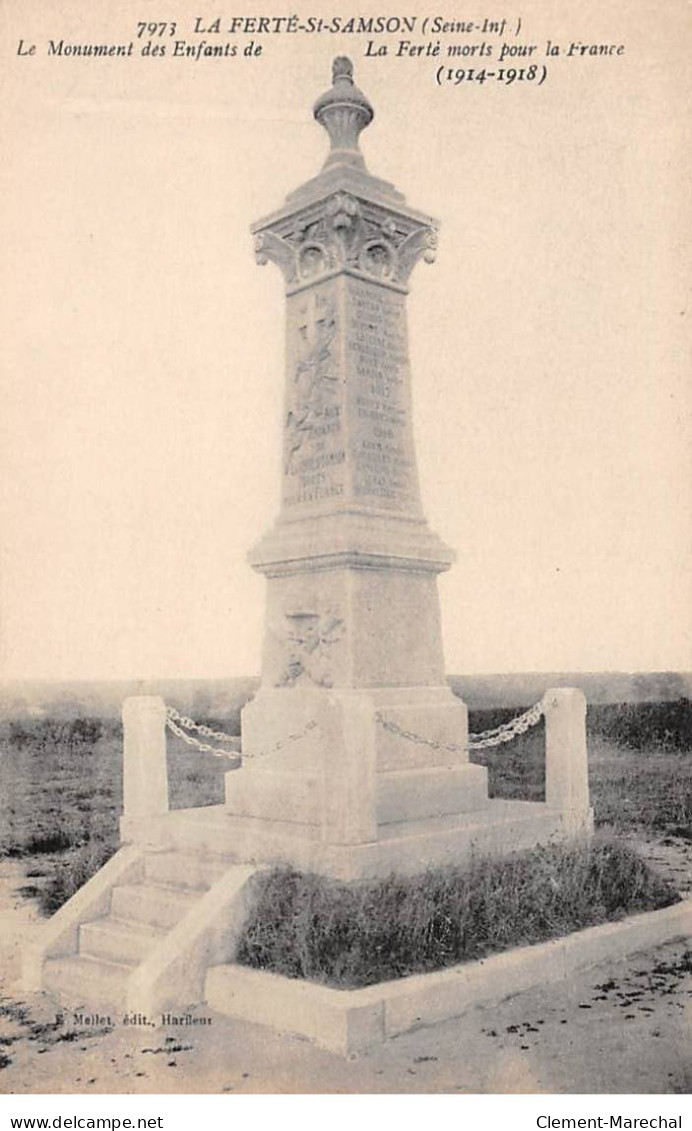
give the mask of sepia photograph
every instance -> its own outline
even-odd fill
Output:
[[[690,381],[690,5],[682,0],[531,0],[521,9],[396,4],[353,10],[334,0],[304,8],[192,5],[186,0],[2,0],[2,422],[0,514],[0,1092],[6,1096],[387,1095],[668,1097],[665,1107],[610,1107],[607,1127],[683,1127],[678,1098],[692,1089],[692,389]]]

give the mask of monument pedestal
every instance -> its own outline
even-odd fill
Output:
[[[486,768],[469,764],[464,754],[454,753],[444,747],[464,742],[467,731],[467,711],[446,687],[312,690],[297,687],[292,689],[263,689],[243,713],[243,769],[227,774],[227,809],[231,815],[296,826],[295,831],[329,844],[358,845],[377,841],[385,828],[487,808]],[[408,731],[427,738],[430,745],[403,737],[399,731]]]

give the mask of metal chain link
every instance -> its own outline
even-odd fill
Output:
[[[474,750],[492,747],[508,742],[527,731],[539,722],[545,711],[541,700],[523,714],[506,724],[489,731],[476,734],[469,735],[467,749]]]
[[[403,728],[393,721],[386,719],[379,711],[376,716],[377,721],[388,731],[415,743],[425,745],[432,749],[452,753],[460,753],[497,746],[510,741],[538,723],[543,714],[543,705],[541,701],[513,720],[496,728],[477,734],[470,734],[466,743],[445,743],[435,739],[430,739]]]
[[[230,751],[214,747],[209,744],[202,742],[191,735],[186,733],[174,720],[171,715],[167,715],[166,723],[168,727],[175,735],[183,740],[187,744],[205,753],[208,753],[216,757],[225,757],[235,759],[238,765],[240,764],[240,755],[238,750]],[[235,741],[239,741],[236,737]]]
[[[196,723],[192,719],[181,715],[172,707],[166,707],[166,724],[173,733],[187,744],[201,751],[216,757],[226,757],[235,759],[238,767],[246,758],[262,757],[279,751],[302,738],[318,726],[317,721],[311,720],[301,731],[291,733],[265,750],[249,753],[241,753],[239,736],[231,736]],[[234,744],[236,748],[232,751],[224,750],[203,742],[186,732],[182,727],[195,730],[203,735]]]
[[[376,720],[385,729],[406,740],[448,753],[465,753],[469,751],[494,747],[511,741],[538,723],[545,711],[542,700],[521,715],[507,723],[479,734],[470,734],[465,743],[447,743],[425,737],[405,729],[395,722],[384,717],[380,711],[376,713]],[[238,736],[230,736],[197,723],[185,716],[181,716],[173,707],[167,707],[167,725],[172,732],[190,746],[216,757],[234,758],[240,766],[240,740]],[[242,754],[243,758],[266,756],[279,751],[301,739],[319,725],[312,719],[300,732],[293,732],[263,751]],[[203,742],[186,732],[183,727],[222,741],[231,742],[237,747],[232,751],[224,750]]]
[[[305,725],[301,731],[291,733],[264,750],[251,753],[243,753],[243,759],[247,758],[262,757],[279,751],[303,738],[311,731],[317,728],[319,724],[316,720],[312,720]]]
[[[239,736],[232,736],[220,731],[216,731],[204,725],[196,723],[193,719],[182,715],[173,707],[167,705],[166,710],[167,716],[185,730],[193,730],[207,737],[223,742],[239,743]]]

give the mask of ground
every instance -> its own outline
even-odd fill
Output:
[[[119,1027],[107,1033],[78,1028],[74,1040],[56,1042],[53,1035],[32,1035],[30,1022],[13,1023],[9,1034],[20,1036],[8,1049],[13,1061],[4,1071],[2,1083],[5,1093],[421,1093],[688,1093],[692,1084],[692,955],[682,943],[591,970],[570,985],[531,990],[492,1008],[479,1008],[462,1018],[403,1035],[353,1060],[342,1059],[295,1037],[271,1033],[258,1026],[232,1021],[201,1009],[195,1012],[213,1019],[209,1028],[133,1030]],[[54,1008],[39,997],[28,1005],[34,1019],[54,1021]]]
[[[688,1093],[692,1086],[692,944],[682,941],[588,970],[568,984],[539,987],[445,1023],[408,1033],[351,1060],[338,1057],[294,1036],[274,1034],[261,1027],[230,1020],[200,1006],[194,1015],[211,1019],[210,1026],[126,1027],[118,1017],[113,1028],[74,1023],[70,1015],[56,1028],[56,1005],[44,994],[24,996],[12,985],[18,971],[19,949],[41,920],[35,906],[18,893],[24,877],[18,861],[3,861],[0,870],[0,923],[4,945],[0,1008],[4,1034],[0,1048],[0,1088],[6,1093],[352,1093]],[[667,876],[677,875],[688,892],[691,883],[690,848],[683,840],[671,846],[652,839],[639,844]]]

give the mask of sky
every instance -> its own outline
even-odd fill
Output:
[[[369,170],[394,182],[411,204],[441,220],[439,260],[414,272],[408,306],[415,431],[425,512],[432,526],[459,554],[455,566],[439,580],[446,659],[449,672],[688,669],[692,664],[692,391],[689,378],[689,230],[684,165],[689,5],[626,1],[615,6],[532,1],[518,43],[534,43],[542,63],[545,41],[625,43],[621,57],[550,60],[546,83],[437,85],[430,59],[365,56],[367,36],[266,36],[262,57],[219,60],[47,58],[46,41],[128,42],[142,13],[133,3],[64,4],[52,11],[36,0],[9,0],[3,8],[1,101],[3,290],[0,593],[0,678],[147,678],[251,675],[259,671],[265,584],[244,558],[278,513],[284,353],[283,285],[277,268],[255,266],[249,227],[321,168],[328,142],[310,113],[313,101],[329,85],[331,57],[348,52],[377,116],[361,141]],[[193,42],[191,7],[174,0],[166,13]],[[391,3],[377,11],[421,13],[420,5]],[[36,56],[17,55],[19,38],[38,47]],[[330,0],[319,12],[346,12]]]

